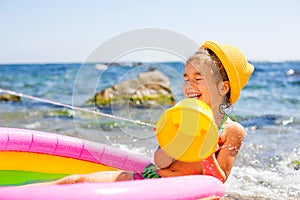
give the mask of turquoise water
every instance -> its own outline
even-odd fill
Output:
[[[226,183],[228,198],[232,197],[266,199],[300,199],[299,187],[300,183],[299,171],[293,161],[300,161],[299,137],[300,133],[300,62],[253,62],[255,70],[248,84],[242,92],[240,100],[235,104],[229,112],[238,121],[246,127],[247,135],[230,177]],[[111,65],[106,68],[96,64],[46,64],[0,65],[0,88],[10,90],[45,99],[70,105],[82,107],[83,103],[92,97],[95,92],[127,79],[134,78],[141,72],[146,71],[151,67],[155,67],[170,77],[171,89],[177,101],[181,100],[183,96],[181,92],[183,63],[172,62],[174,63],[148,63],[135,67],[130,64],[123,64],[116,66]],[[110,118],[69,109],[59,106],[24,98],[19,102],[0,102],[0,126],[14,127],[32,129],[79,137],[112,145],[127,150],[152,156],[153,152],[157,145],[153,129],[143,126]],[[139,120],[154,124],[165,107],[158,105],[147,108],[134,108],[128,107],[125,102],[125,106],[116,106],[111,110],[92,107],[85,108],[134,120]]]

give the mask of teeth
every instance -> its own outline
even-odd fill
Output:
[[[189,97],[192,98],[196,98],[202,95],[198,94],[190,94]]]

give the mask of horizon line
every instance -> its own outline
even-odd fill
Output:
[[[98,61],[85,62],[77,61],[47,61],[43,62],[41,61],[37,61],[25,62],[27,61],[21,62],[0,62],[0,65],[23,65],[38,64],[42,65],[53,64],[85,64],[83,63],[90,64],[104,64],[108,65],[113,64],[125,64],[132,63],[130,64],[147,63],[168,63],[173,62],[184,63],[183,61],[177,60],[168,60],[164,61],[124,61],[116,62]],[[248,60],[248,62],[258,63],[262,62],[269,63],[291,62],[300,62],[300,58],[299,60]]]

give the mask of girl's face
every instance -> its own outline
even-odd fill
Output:
[[[214,104],[215,105],[220,105],[220,102],[222,102],[222,97],[219,93],[217,83],[213,73],[210,67],[204,64],[204,63],[199,66],[194,65],[191,63],[187,63],[185,67],[185,69],[183,77],[184,79],[183,92],[186,98],[195,98],[203,101],[207,104],[212,108]]]

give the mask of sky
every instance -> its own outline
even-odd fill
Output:
[[[206,1],[200,0],[153,0],[149,1],[133,0],[120,1],[116,0],[101,0],[97,1],[87,0],[25,0],[0,0],[0,64],[13,63],[46,63],[69,62],[84,62],[96,48],[118,35],[134,30],[148,28],[166,29],[185,36],[200,45],[207,40],[211,40],[236,46],[243,52],[249,61],[289,61],[300,60],[300,1],[296,0],[253,0],[249,1],[233,0]],[[146,52],[142,55],[128,57],[134,61],[167,61],[172,58],[165,55],[147,56]]]

